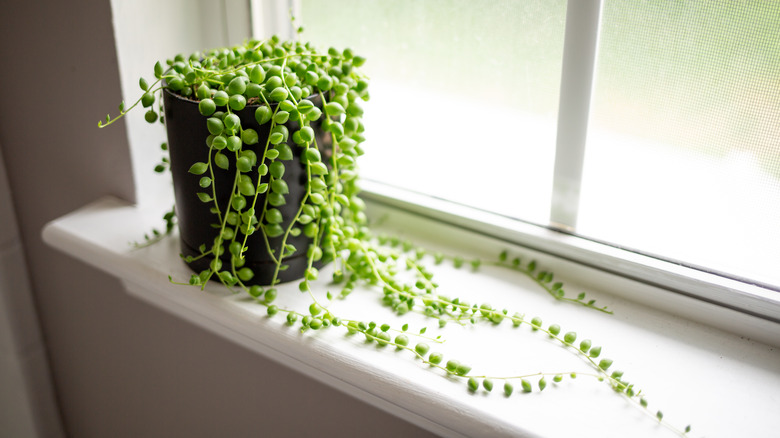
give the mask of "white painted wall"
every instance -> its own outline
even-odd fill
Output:
[[[179,53],[187,54],[200,50],[241,43],[250,36],[249,0],[165,0],[111,0],[113,24],[123,99],[128,107],[141,97],[142,92],[138,84],[139,78],[144,77],[152,84],[154,64],[159,61],[165,65],[165,60]],[[144,112],[137,108],[126,116],[126,123],[131,152],[137,199],[138,203],[150,202],[157,197],[148,195],[156,193],[164,178],[155,174],[151,171],[162,156],[160,145],[165,139],[164,127],[158,123],[153,126],[144,121]]]
[[[43,342],[29,282],[28,272],[21,243],[3,158],[0,152],[0,389],[0,437],[58,437],[63,436],[52,388],[45,346]]]

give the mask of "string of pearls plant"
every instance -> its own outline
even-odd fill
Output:
[[[508,397],[519,392],[543,391],[549,384],[580,375],[599,379],[682,436],[691,429],[679,430],[664,422],[661,411],[650,411],[641,391],[614,369],[612,360],[603,356],[602,347],[572,331],[565,331],[557,324],[544,324],[542,319],[485,304],[470,303],[441,294],[427,261],[477,269],[485,262],[528,276],[554,298],[611,314],[583,294],[569,297],[551,272],[538,270],[534,261],[524,262],[504,252],[490,262],[432,253],[399,238],[374,235],[369,228],[359,190],[356,160],[363,152],[362,102],[369,100],[368,80],[358,69],[366,60],[347,49],[318,52],[312,44],[273,38],[263,41],[251,40],[243,45],[180,56],[154,66],[154,83],[140,79],[141,97],[127,109],[122,102],[119,115],[99,123],[100,128],[111,124],[139,105],[146,109],[145,118],[149,123],[164,122],[161,94],[165,89],[195,102],[210,135],[202,140],[209,151],[207,160],[189,163],[189,173],[199,176],[200,190],[190,195],[211,206],[211,224],[219,232],[213,242],[201,244],[199,256],[186,256],[185,262],[208,259],[208,268],[192,275],[187,284],[203,288],[213,279],[233,291],[246,293],[266,309],[270,317],[284,316],[286,323],[304,331],[337,328],[418,359],[427,366],[463,380],[469,391],[492,391],[496,382],[503,382],[502,392]],[[476,325],[510,324],[540,333],[588,363],[591,373],[538,372],[506,376],[492,376],[472,373],[468,358],[446,357],[429,346],[441,340],[425,338],[425,329],[410,334],[407,324],[394,328],[390,324],[339,318],[328,309],[330,300],[343,299],[360,286],[381,292],[381,302],[398,315],[417,311],[443,326],[449,323]],[[303,234],[309,238],[305,271],[297,286],[313,298],[307,313],[274,305],[280,273],[285,270],[287,257],[299,250],[288,239]],[[259,232],[273,261],[273,279],[266,285],[252,284],[256,272],[244,265],[248,237]],[[290,201],[284,163],[293,160],[292,148],[298,148],[305,171],[305,192],[292,217],[283,218],[278,207]],[[332,282],[339,285],[340,293],[327,295],[328,302],[319,302],[311,292],[311,283],[320,279],[319,265],[333,264]],[[257,105],[254,116],[258,126],[266,126],[270,135],[263,138],[235,114],[249,105]],[[156,242],[175,229],[176,212],[172,209],[164,215],[165,229],[146,236],[147,244]],[[216,185],[232,186],[228,200],[217,199]],[[329,146],[318,144],[314,123],[328,136]],[[171,162],[165,157],[154,171],[165,172]],[[218,169],[232,173],[228,180],[218,180]],[[410,282],[399,275],[401,271],[412,274]]]

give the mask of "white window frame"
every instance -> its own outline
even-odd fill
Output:
[[[712,271],[706,268],[669,260],[574,235],[571,231],[576,226],[586,141],[602,11],[602,0],[568,0],[567,5],[553,188],[549,226],[545,227],[401,189],[379,182],[363,180],[364,195],[366,199],[461,227],[604,271],[748,314],[771,322],[780,323],[780,288],[774,285],[762,284]],[[300,0],[250,0],[254,35],[264,37],[274,33],[291,38],[290,10],[296,17],[300,12]]]
[[[291,39],[294,35],[294,30],[289,15],[298,16],[300,11],[300,2],[296,0],[249,0],[249,13],[251,18],[252,34],[254,38],[268,38],[274,35],[278,35],[282,38],[287,39]]]

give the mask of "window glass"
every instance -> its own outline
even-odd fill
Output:
[[[780,117],[780,2],[606,0],[603,6],[602,25],[577,231],[582,235],[780,286]]]
[[[549,216],[563,42],[566,2],[539,0],[519,2],[506,0],[430,1],[302,0],[301,16],[305,31],[302,37],[324,47],[350,48],[368,59],[363,69],[371,78],[371,101],[365,105],[366,155],[361,158],[361,173],[363,177],[514,217],[546,224]]]
[[[780,2],[604,0],[576,233],[636,251],[774,285],[780,283],[780,141]],[[549,224],[566,9],[566,1],[361,0],[301,1],[301,18],[306,30],[303,37],[324,47],[349,47],[369,59],[363,70],[370,76],[372,100],[365,105],[366,155],[361,158],[362,177],[543,225]]]

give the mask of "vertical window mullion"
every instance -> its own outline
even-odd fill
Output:
[[[567,6],[557,130],[556,149],[550,217],[551,226],[574,231],[577,222],[591,95],[594,79],[601,8],[601,0],[569,0]]]

